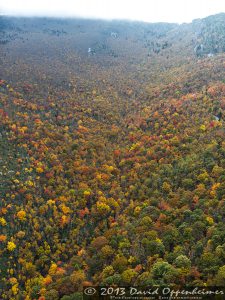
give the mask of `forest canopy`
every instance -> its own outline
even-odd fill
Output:
[[[225,15],[221,14],[184,25],[162,23],[156,24],[117,21],[111,22],[73,19],[23,18],[0,17],[1,68],[0,73],[0,290],[1,299],[12,299],[65,300],[80,299],[83,286],[93,285],[116,286],[142,285],[151,286],[225,286],[225,131],[224,127],[225,85],[224,71],[225,65]]]

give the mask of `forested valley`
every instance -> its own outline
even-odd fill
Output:
[[[81,300],[83,286],[145,286],[225,286],[225,130],[224,126],[225,90],[225,14],[219,14],[185,24],[153,23],[72,19],[0,17],[0,299]]]

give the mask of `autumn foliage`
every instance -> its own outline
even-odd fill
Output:
[[[221,74],[224,69],[224,53],[211,58],[196,59],[191,52],[180,66],[180,55],[171,58],[171,66],[165,64],[167,51],[161,56],[153,53],[151,57],[157,64],[147,61],[143,66],[138,60],[132,64],[127,57],[108,57],[105,53],[86,58],[73,53],[70,47],[62,50],[63,36],[60,46],[54,34],[52,38],[56,53],[49,58],[50,64],[43,65],[39,56],[40,66],[35,69],[35,55],[29,52],[33,65],[26,64],[23,55],[12,71],[13,64],[6,67],[7,59],[4,63],[5,75],[0,81],[0,167],[1,188],[0,193],[0,255],[1,299],[78,299],[83,286],[93,285],[187,285],[198,286],[225,285],[225,235],[224,228],[225,206],[225,138],[224,124],[225,84]],[[60,49],[65,52],[66,57],[62,68],[54,69],[54,63],[60,67]],[[61,74],[67,74],[67,84],[62,85]],[[105,62],[112,63],[114,58],[113,72]],[[68,65],[69,61],[75,61],[77,71],[73,69],[74,65]],[[212,80],[211,75],[217,68],[217,77]],[[16,52],[25,47],[18,42]],[[24,69],[24,76],[18,80],[18,74]],[[140,52],[140,57],[146,58],[145,52]],[[109,42],[117,48],[116,40]],[[176,82],[175,70],[180,75]],[[88,74],[81,71],[84,67],[88,70]],[[130,54],[132,48],[126,46]],[[163,65],[168,67],[164,73]]]

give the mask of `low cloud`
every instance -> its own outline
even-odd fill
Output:
[[[10,0],[0,5],[0,13],[7,15],[32,16],[79,17],[111,19],[121,19],[140,20],[150,22],[176,22],[180,23],[185,22],[190,22],[194,19],[204,17],[221,12],[225,12],[225,1],[221,0],[156,0],[104,0],[32,0]]]

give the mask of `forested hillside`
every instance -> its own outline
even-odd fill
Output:
[[[0,24],[0,291],[1,299],[14,299],[65,300],[80,299],[83,286],[91,285],[120,286],[132,285],[213,286],[225,286],[225,136],[224,119],[225,97],[225,13],[183,25],[162,23],[152,24],[136,22],[71,19],[27,18],[0,17]]]

